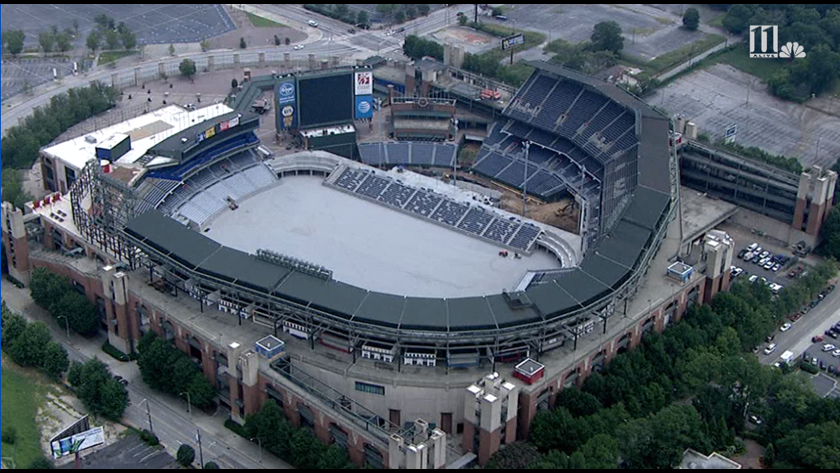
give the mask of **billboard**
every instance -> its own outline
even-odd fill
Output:
[[[289,78],[285,79],[279,83],[276,94],[277,100],[278,105],[282,105],[295,102],[296,100],[296,88],[294,78]]]
[[[355,119],[369,119],[373,117],[373,99],[372,95],[357,95],[355,98]]]
[[[524,37],[522,33],[519,33],[505,38],[504,37],[501,41],[502,50],[507,50],[514,46],[524,44]]]
[[[104,444],[104,432],[103,427],[95,427],[95,428],[67,437],[52,441],[51,446],[52,454],[55,459],[72,453],[71,451],[74,444],[79,443],[77,450],[80,451],[100,445]]]
[[[373,91],[373,76],[371,71],[365,71],[361,72],[356,72],[354,79],[354,93],[356,96],[365,95],[372,95]]]
[[[293,103],[283,105],[278,111],[279,116],[277,124],[280,130],[296,129],[297,127],[296,105]]]

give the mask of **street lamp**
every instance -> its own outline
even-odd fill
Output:
[[[188,392],[183,392],[179,394],[182,396],[184,396],[185,395],[187,399],[188,405],[188,411],[190,418],[190,420],[192,420],[191,411],[191,404],[190,397]]]
[[[253,438],[249,440],[252,441],[252,442],[256,440],[259,446],[259,452],[260,458],[259,463],[262,463],[262,453],[261,440],[258,436],[257,438]]]
[[[63,315],[57,317],[57,320],[63,318],[65,319],[66,335],[69,343],[70,339],[69,324],[69,320],[67,316],[63,316]]]
[[[150,412],[150,403],[149,403],[147,398],[143,398],[145,399],[138,404],[138,408],[144,403],[146,403],[146,407],[149,425],[149,430],[153,435],[154,433],[152,424],[152,420]]]

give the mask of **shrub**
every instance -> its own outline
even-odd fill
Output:
[[[182,444],[179,448],[177,452],[176,458],[178,463],[185,467],[190,467],[193,462],[195,458],[195,453],[194,449],[190,445]]]
[[[12,427],[2,428],[2,434],[1,436],[2,442],[11,445],[15,445],[17,436],[16,434],[16,430]]]

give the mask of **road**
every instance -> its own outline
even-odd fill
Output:
[[[38,320],[46,323],[52,332],[53,339],[61,343],[67,351],[70,361],[85,362],[95,355],[108,364],[114,374],[118,374],[129,380],[128,390],[130,405],[124,414],[122,422],[138,429],[149,429],[146,403],[149,403],[154,434],[174,457],[180,444],[189,444],[198,452],[196,437],[197,430],[201,432],[204,462],[214,461],[224,468],[236,469],[291,468],[288,464],[266,453],[261,464],[258,447],[223,427],[224,417],[220,410],[211,417],[197,410],[191,415],[187,413],[186,403],[152,391],[142,381],[135,363],[119,363],[99,350],[104,338],[96,340],[87,340],[73,333],[68,341],[66,331],[55,322],[52,317],[33,303],[26,289],[20,290],[3,278],[2,283],[2,299],[12,311],[22,314],[29,320]]]
[[[798,357],[812,346],[811,338],[816,335],[823,334],[831,325],[840,322],[840,290],[836,290],[826,296],[824,300],[816,307],[812,309],[798,321],[792,324],[792,328],[786,332],[782,333],[777,331],[775,342],[778,347],[776,351],[769,355],[765,355],[763,351],[766,345],[762,345],[759,354],[759,360],[762,364],[771,365],[778,361],[783,352],[790,350]]]

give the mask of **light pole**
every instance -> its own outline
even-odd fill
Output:
[[[196,432],[196,437],[199,448],[200,460],[201,469],[204,469],[203,454],[200,431],[197,427]]]
[[[190,420],[192,420],[191,411],[191,404],[190,397],[188,392],[183,392],[179,395],[183,396],[185,395],[187,399],[188,405],[188,411],[190,418]]]
[[[62,318],[66,319],[65,320],[66,335],[69,342],[70,341],[69,322],[69,320],[67,316],[58,316],[57,319],[58,320]]]
[[[261,440],[258,436],[257,438],[253,438],[249,440],[252,441],[252,442],[256,440],[258,444],[259,448],[259,452],[260,458],[259,463],[262,463],[262,453]]]
[[[139,404],[138,403],[138,407],[144,403],[146,403],[146,407],[148,420],[149,424],[149,429],[152,434],[154,434],[152,423],[152,420],[150,412],[150,408],[148,400],[148,399],[143,398],[145,399]]]
[[[525,151],[525,165],[523,187],[522,215],[524,219],[526,215],[527,186],[528,173],[529,153],[530,145],[530,141],[524,141]]]

